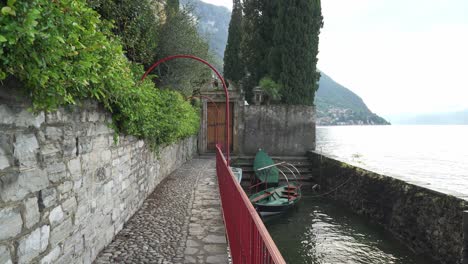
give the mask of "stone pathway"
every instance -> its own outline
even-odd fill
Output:
[[[95,261],[96,264],[105,263],[228,263],[227,247],[215,172],[215,159],[194,159],[181,167],[164,180],[147,199],[140,210],[132,217],[111,243],[100,254]]]

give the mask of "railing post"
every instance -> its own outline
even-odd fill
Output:
[[[463,228],[463,240],[462,259],[462,264],[468,264],[468,210],[464,210],[466,211],[463,211],[463,222],[462,224]]]

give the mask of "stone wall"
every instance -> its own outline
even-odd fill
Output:
[[[144,141],[129,137],[121,136],[118,144],[114,144],[113,131],[108,125],[111,121],[111,115],[96,104],[88,103],[81,107],[74,107],[47,114],[41,112],[35,116],[26,110],[28,104],[19,100],[3,87],[0,93],[0,263],[91,263],[100,252],[122,228],[125,222],[132,216],[155,187],[170,173],[193,156],[196,151],[196,138],[192,137],[161,149],[158,155],[149,150]]]
[[[277,105],[250,105],[244,107],[239,126],[239,135],[240,153],[249,155],[254,154],[261,148],[265,150],[268,154],[276,156],[304,156],[307,151],[315,149],[315,108],[311,106]]]
[[[308,152],[310,157],[320,172],[316,179],[321,186],[323,192],[332,191],[330,197],[341,202],[356,212],[363,215],[380,224],[392,233],[405,244],[416,252],[430,256],[441,263],[462,263],[463,237],[463,212],[467,206],[466,201],[460,198],[430,190],[401,180],[371,172],[313,152]],[[337,186],[342,186],[334,191]]]

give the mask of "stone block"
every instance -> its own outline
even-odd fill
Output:
[[[45,130],[45,136],[47,139],[54,140],[58,140],[62,139],[63,135],[63,129],[60,127],[47,126]]]
[[[67,181],[61,184],[57,187],[59,194],[63,194],[67,193],[71,191],[73,187],[73,182],[71,181]]]
[[[73,189],[76,193],[81,187],[82,189],[82,181],[83,183],[82,179],[79,179],[75,181],[74,180]]]
[[[56,246],[54,249],[49,252],[49,254],[48,254],[41,259],[40,264],[51,264],[56,263],[56,261],[59,257],[61,252],[61,248],[60,246]]]
[[[16,118],[15,113],[9,108],[5,105],[0,105],[0,124],[5,125],[9,125],[13,124]]]
[[[92,111],[94,112],[89,112],[88,115],[88,121],[90,122],[94,122],[98,121],[100,116],[98,112]]]
[[[57,225],[63,220],[64,216],[63,209],[62,211],[62,206],[57,206],[50,212],[49,216],[49,220],[52,227],[53,228]]]
[[[40,204],[45,208],[51,207],[57,203],[57,190],[56,192],[55,188],[48,188],[50,189],[45,189],[41,191],[40,195],[41,199],[41,203]]]
[[[15,125],[19,127],[28,127],[32,126],[38,128],[45,122],[45,116],[44,112],[40,112],[39,114],[34,114],[29,111],[25,109],[24,109],[16,115]]]
[[[20,239],[18,243],[19,245],[17,251],[18,263],[29,263],[47,248],[49,241],[50,227],[47,225],[36,229],[28,235]]]
[[[111,161],[111,152],[110,150],[106,150],[101,152],[101,157],[100,157],[102,162],[105,163],[107,163]]]
[[[0,147],[0,170],[2,170],[11,166],[11,162],[9,158],[9,155],[7,155],[3,148]]]
[[[14,153],[14,157],[18,162],[21,169],[31,168],[35,166],[37,162],[36,155],[39,147],[38,142],[34,134],[15,134]]]
[[[50,239],[50,245],[55,246],[59,243],[65,240],[70,234],[73,230],[73,227],[71,218],[68,218],[60,224],[52,229]]]
[[[98,136],[94,138],[93,139],[93,150],[98,150],[107,149],[112,143],[111,141],[110,144],[107,136]]]
[[[67,173],[65,164],[62,162],[56,162],[58,163],[53,163],[48,165],[46,168],[49,175],[49,180],[54,183],[60,182],[61,181],[67,178]]]
[[[76,223],[85,222],[88,217],[90,217],[90,213],[91,209],[90,208],[86,202],[79,202],[77,208],[75,215],[75,221]]]
[[[41,159],[44,161],[56,160],[61,157],[61,151],[59,147],[60,147],[58,143],[52,143],[50,144],[42,144],[40,150]]]
[[[0,209],[0,241],[3,240],[15,237],[16,236],[21,233],[23,223],[20,212],[19,208],[7,207]]]
[[[46,123],[49,124],[54,124],[61,123],[67,120],[67,119],[66,115],[63,115],[62,111],[59,110],[59,111],[48,112],[45,117],[46,117]]]
[[[47,187],[49,182],[46,172],[38,169],[30,170],[12,173],[5,175],[0,178],[0,197],[5,201],[17,201],[23,199],[27,195],[38,191]]]
[[[81,175],[81,163],[80,158],[76,158],[71,160],[70,160],[67,165],[69,171],[73,179],[78,179]]]
[[[62,206],[63,210],[67,215],[71,214],[71,213],[76,211],[77,207],[77,203],[75,197],[71,197],[69,198],[63,202]]]
[[[81,154],[83,154],[91,152],[93,148],[92,141],[90,137],[79,137],[78,144],[78,152]]]
[[[0,264],[12,264],[11,255],[9,249],[5,246],[0,246]]]
[[[72,137],[72,138],[65,136],[66,140],[61,141],[62,143],[63,158],[72,158],[77,156],[77,148],[76,139]]]
[[[103,182],[109,177],[111,172],[110,167],[99,167],[95,172],[95,181],[98,182]]]
[[[38,199],[35,197],[27,199],[24,203],[24,215],[25,227],[30,228],[40,221],[40,216],[38,203]]]

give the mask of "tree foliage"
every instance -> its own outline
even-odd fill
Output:
[[[277,2],[282,0],[244,0],[244,14],[242,26],[243,36],[242,34],[241,51],[242,60],[245,65],[247,73],[243,80],[244,87],[246,94],[246,98],[250,103],[253,98],[252,88],[257,86],[261,78],[269,74],[268,69],[268,62],[269,54],[273,39],[273,34],[275,26],[276,10]]]
[[[88,0],[105,19],[115,21],[114,33],[121,37],[124,44],[124,48],[127,52],[127,57],[133,61],[140,62],[148,67],[159,59],[176,54],[191,54],[211,61],[208,44],[197,31],[198,20],[194,15],[193,6],[187,5],[180,7],[178,0],[167,1],[163,4],[161,0],[143,0],[139,1],[125,0]],[[188,60],[179,59],[160,65],[156,70],[158,77],[153,79],[160,87],[177,90],[187,96],[191,95],[195,89],[204,84],[210,77],[210,71],[202,64]]]
[[[290,1],[274,0],[244,0],[243,35],[241,50],[242,57],[247,73],[243,80],[247,100],[252,101],[252,88],[256,86],[263,77],[269,76],[283,87],[282,92],[282,103],[312,105],[314,101],[314,94],[318,87],[319,74],[316,69],[319,37],[322,20],[320,0],[294,0]]]
[[[104,19],[112,21],[114,24],[112,31],[121,38],[124,49],[128,58],[132,61],[148,65],[154,62],[155,58],[160,20],[158,14],[162,12],[154,0],[121,0],[117,1],[113,0],[88,0],[89,5],[99,13]]]
[[[320,0],[309,0],[305,1],[280,1],[278,5],[277,21],[274,33],[273,44],[270,55],[270,73],[274,80],[282,85],[282,102],[288,104],[313,105],[315,92],[318,88],[318,83],[320,75],[316,68],[317,60],[320,28],[322,27],[322,17],[321,13]]]
[[[191,54],[211,62],[212,56],[209,51],[209,46],[205,39],[200,36],[197,29],[197,18],[193,16],[193,7],[187,5],[170,14],[166,19],[165,23],[161,25],[160,31],[160,35],[165,36],[159,39],[157,50],[157,60],[171,55],[180,54]],[[204,65],[191,60],[180,59],[168,62],[158,68],[158,84],[163,87],[177,90],[186,95],[191,95],[195,89],[209,81],[211,74],[210,70]]]
[[[244,69],[243,64],[241,60],[241,52],[240,48],[242,36],[242,6],[240,0],[233,0],[233,9],[229,26],[229,31],[227,43],[226,48],[224,55],[224,77],[232,81],[237,85],[244,75]]]
[[[154,146],[172,142],[178,138],[197,133],[199,119],[196,111],[176,92],[156,89],[150,80],[140,84],[138,80],[142,73],[142,67],[131,64],[124,55],[120,41],[112,32],[110,23],[99,19],[99,15],[85,4],[85,0],[64,0],[58,1],[40,0],[20,1],[8,0],[6,6],[1,5],[0,28],[0,80],[11,76],[20,80],[31,97],[34,110],[54,110],[63,105],[78,103],[82,99],[91,98],[103,103],[105,107],[114,113],[114,125],[119,131],[145,138]]]

